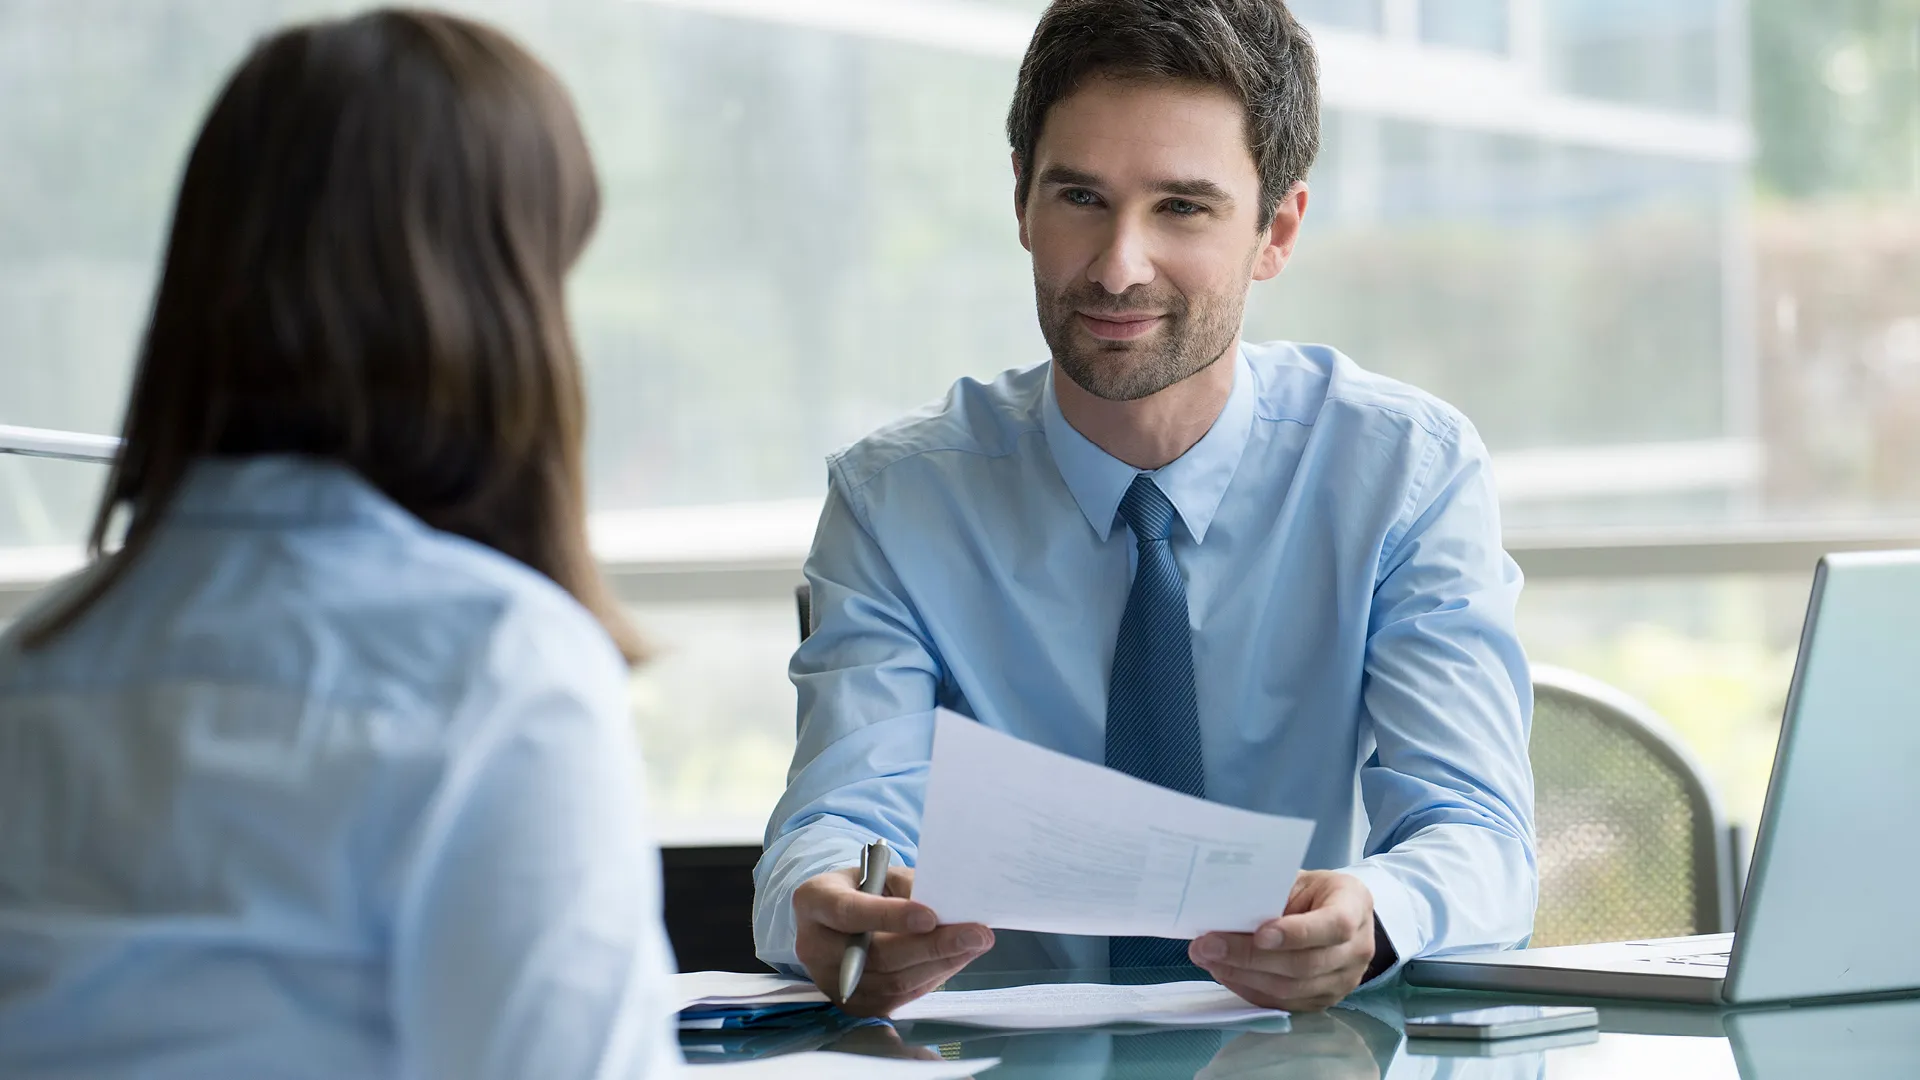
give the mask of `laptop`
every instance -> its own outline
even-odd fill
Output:
[[[1418,986],[1720,1004],[1775,1002],[1920,990],[1920,933],[1912,909],[1920,889],[1920,551],[1830,554],[1817,567],[1745,894],[1733,934],[1464,954],[1412,961],[1405,969],[1405,981]]]

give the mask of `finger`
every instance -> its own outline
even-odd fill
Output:
[[[962,967],[993,947],[995,940],[992,930],[977,924],[960,924],[941,928],[935,934],[917,935],[874,934],[860,986],[866,987],[870,978],[933,963],[951,963]],[[796,942],[796,954],[811,979],[831,996],[836,996],[848,937],[814,926]]]
[[[1303,1003],[1325,999],[1324,1007],[1335,1003],[1358,987],[1364,976],[1364,968],[1349,967],[1301,978],[1253,969],[1209,969],[1208,973],[1215,981],[1257,1004],[1290,1010],[1309,1007]]]
[[[1345,942],[1339,945],[1308,949],[1286,950],[1266,950],[1239,940],[1229,940],[1225,957],[1217,960],[1203,959],[1199,952],[1201,943],[1197,942],[1190,956],[1197,965],[1210,970],[1254,970],[1296,979],[1313,977],[1359,963],[1363,965],[1372,957],[1359,955],[1360,950],[1357,942]],[[1246,935],[1230,936],[1246,940]]]
[[[1289,892],[1287,903],[1283,907],[1283,913],[1298,910],[1296,905],[1307,906],[1308,895],[1320,881],[1314,871],[1303,871],[1298,874]]]
[[[802,885],[792,896],[795,913],[799,921],[816,923],[842,934],[866,932],[927,933],[937,927],[937,919],[930,908],[903,898],[868,895],[859,891],[848,877],[838,875],[823,875]]]
[[[1222,973],[1217,980],[1237,995],[1256,1005],[1293,1011],[1319,1011],[1337,1003],[1358,986],[1361,973],[1357,968],[1306,979],[1294,979],[1265,972],[1244,970]]]
[[[848,944],[854,940],[853,936],[841,934],[818,925],[802,925],[796,937],[795,952],[798,960],[814,983],[831,998],[838,998],[838,977]]]
[[[1297,979],[1307,979],[1357,966],[1364,967],[1369,956],[1360,956],[1358,946],[1351,941],[1340,945],[1310,949],[1273,951],[1263,954],[1271,960],[1266,969],[1275,974]]]
[[[905,1004],[924,995],[966,967],[978,954],[966,954],[958,957],[937,960],[896,971],[865,973],[844,1010],[861,1015],[885,1015]]]
[[[1201,968],[1215,966],[1237,968],[1260,967],[1260,963],[1256,958],[1259,951],[1254,945],[1253,935],[1242,933],[1209,933],[1193,940],[1189,949],[1189,959]]]
[[[1220,972],[1214,976],[1220,984],[1251,1004],[1265,1008],[1290,1009],[1298,1002],[1293,992],[1296,981],[1259,972],[1240,970]]]
[[[1257,934],[1264,940],[1271,940],[1275,933],[1279,938],[1270,948],[1281,950],[1298,950],[1332,946],[1361,938],[1363,930],[1370,935],[1370,918],[1353,907],[1343,904],[1334,904],[1294,914],[1285,915],[1263,926]]]
[[[844,947],[834,947],[824,933],[816,940],[796,943],[796,954],[811,980],[831,999],[838,1001],[841,974],[846,955]],[[869,1011],[859,1015],[884,1015],[871,1004],[873,997],[872,987],[888,973],[879,970],[875,960],[883,954],[881,948],[884,941],[894,935],[876,935],[873,948],[865,965],[855,996],[859,998],[864,991],[869,1002]],[[842,936],[841,941],[851,940]]]
[[[1278,950],[1285,941],[1285,936],[1278,917],[1269,920],[1256,929],[1253,936],[1256,947],[1267,950]],[[1305,907],[1298,910],[1307,910]]]
[[[979,924],[959,924],[940,928],[935,933],[915,935],[884,935],[875,937],[867,967],[869,971],[889,972],[902,970],[923,964],[963,957],[970,959],[990,949],[995,941],[991,930]]]
[[[815,965],[826,965],[830,972],[837,964],[852,936],[839,933],[820,925],[803,923],[797,930],[794,950],[800,962],[811,970]]]
[[[831,1000],[838,997],[838,971],[840,962],[840,954],[836,953],[831,958],[817,954],[813,950],[796,949],[797,956],[810,981]]]
[[[1310,1012],[1320,1012],[1337,1005],[1359,986],[1361,972],[1353,971],[1328,975],[1312,979],[1295,981],[1292,999],[1286,1007],[1291,1011]]]
[[[1190,945],[1189,957],[1197,966],[1246,968],[1299,977],[1351,963],[1362,947],[1362,939],[1358,937],[1327,946],[1309,947],[1294,945],[1288,948],[1262,946],[1262,934],[1215,933],[1203,935]]]
[[[892,866],[888,873],[885,894],[892,897],[907,898],[911,896],[914,877],[913,868],[901,866]]]

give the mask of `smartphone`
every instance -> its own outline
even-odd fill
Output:
[[[1410,1037],[1476,1040],[1491,1040],[1537,1035],[1597,1026],[1599,1017],[1593,1008],[1582,1006],[1535,1006],[1530,1005],[1481,1008],[1407,1019],[1406,1034]]]

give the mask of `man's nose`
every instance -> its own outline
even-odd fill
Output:
[[[1119,295],[1136,285],[1149,284],[1154,280],[1155,274],[1145,231],[1123,219],[1114,224],[1106,243],[1087,268],[1087,279],[1101,285],[1109,294]]]

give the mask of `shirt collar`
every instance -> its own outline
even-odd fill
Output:
[[[1228,401],[1205,436],[1181,457],[1151,474],[1174,506],[1194,542],[1202,542],[1250,439],[1256,394],[1252,369],[1241,349],[1235,349],[1233,386]],[[1084,516],[1103,542],[1110,536],[1120,502],[1140,470],[1114,458],[1071,426],[1058,405],[1053,370],[1049,370],[1043,391],[1042,422],[1046,441],[1060,472]]]
[[[263,455],[242,457],[206,457],[192,463],[169,510],[182,519],[265,520],[341,523],[404,513],[350,467],[335,461],[290,455]]]

